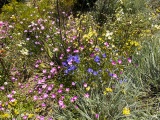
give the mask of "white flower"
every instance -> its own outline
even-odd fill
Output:
[[[29,51],[25,48],[23,48],[20,52],[21,52],[21,54],[26,55],[30,54],[28,53]]]

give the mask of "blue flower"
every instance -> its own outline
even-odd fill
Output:
[[[112,73],[108,73],[110,74],[108,75],[112,77],[114,75]]]
[[[90,68],[89,67],[87,71],[90,73],[94,72],[92,71],[94,70]]]
[[[106,58],[106,54],[104,54],[106,53],[102,54],[103,58]]]
[[[65,68],[66,67],[68,66],[67,62],[62,62],[62,64]]]
[[[71,62],[80,63],[80,59],[78,55],[73,56],[71,55],[69,56],[68,57],[67,61],[68,63]]]
[[[70,71],[74,71],[77,67],[73,65],[71,66],[69,66],[68,69]]]
[[[94,71],[93,74],[94,75],[96,76],[98,73],[97,71]]]
[[[100,57],[98,56],[97,55],[94,59],[95,62],[99,63],[100,61]]]
[[[73,61],[73,56],[71,55],[69,55],[67,61],[68,63],[72,61]]]
[[[79,63],[80,63],[80,59],[78,55],[77,55],[73,56],[73,58],[74,62]]]
[[[67,74],[70,72],[67,70],[65,70],[64,73]]]

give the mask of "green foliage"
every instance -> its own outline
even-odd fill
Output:
[[[137,64],[137,67],[135,68],[128,68],[131,70],[127,72],[135,77],[130,76],[132,77],[134,82],[138,85],[139,82],[140,88],[142,87],[147,91],[149,92],[151,90],[154,94],[158,94],[158,91],[160,87],[159,84],[160,76],[159,78],[160,66],[159,45],[160,45],[159,36],[156,37],[154,37],[150,40],[145,41],[143,44],[143,49],[135,55],[134,56],[135,64]]]
[[[0,51],[0,110],[0,119],[9,119],[15,117],[18,119],[32,119],[28,116],[36,116],[36,119],[48,119],[52,116],[55,119],[59,119],[66,120],[70,119],[87,120],[97,119],[101,120],[106,119],[132,120],[141,119],[152,119],[158,117],[157,106],[158,102],[159,82],[160,63],[159,48],[159,38],[158,34],[160,29],[160,25],[158,19],[158,8],[153,12],[146,0],[139,1],[137,0],[99,0],[95,1],[89,0],[85,1],[65,0],[44,0],[38,1],[32,0],[26,4],[13,0],[2,8],[2,12],[0,15],[0,42],[1,46]],[[86,7],[89,12],[80,11],[80,14],[76,14],[75,6]],[[149,96],[155,96],[152,98],[145,98]],[[69,12],[73,10],[74,15]]]
[[[91,88],[89,91],[88,89],[80,85],[82,84],[76,86],[80,89],[78,91],[74,91],[74,96],[75,94],[78,98],[76,101],[71,103],[69,102],[73,96],[70,93],[70,99],[67,99],[65,103],[68,106],[62,110],[57,109],[55,105],[53,108],[54,111],[53,116],[57,119],[61,119],[68,120],[66,119],[81,120],[94,120],[98,119],[100,120],[105,119],[109,119],[130,120],[135,120],[140,118],[149,118],[147,119],[155,118],[150,115],[152,114],[148,115],[145,113],[149,111],[147,110],[149,109],[143,110],[143,105],[139,104],[138,99],[139,96],[141,96],[141,93],[140,93],[138,88],[134,86],[134,83],[128,79],[127,81],[123,81],[120,83],[116,83],[116,85],[112,88],[108,87],[104,84],[99,82],[100,83],[93,83],[97,86],[87,86]],[[125,108],[126,107],[130,109],[130,111],[129,115],[123,115],[123,108]],[[90,95],[87,98],[86,94]],[[111,91],[107,90],[111,88]],[[106,93],[104,92],[105,90],[106,88]]]

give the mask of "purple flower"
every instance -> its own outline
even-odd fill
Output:
[[[97,55],[94,59],[95,62],[99,63],[100,61],[100,57],[98,56]]]
[[[66,67],[68,66],[67,62],[62,62],[62,64],[65,68]]]
[[[96,76],[98,73],[97,71],[94,71],[93,74],[94,75]]]
[[[110,74],[108,75],[112,77],[114,75],[112,73],[108,73]]]
[[[90,68],[89,67],[87,71],[90,73],[94,72],[92,71],[94,70]]]
[[[99,114],[95,114],[95,118],[99,119],[97,118],[99,118]]]
[[[65,70],[64,73],[67,74],[70,72],[67,70]]]
[[[103,58],[106,58],[106,54],[104,54],[106,53],[102,54]]]
[[[73,65],[71,66],[69,66],[68,70],[71,71],[75,70],[77,67]]]
[[[80,59],[78,55],[74,55],[76,56],[73,56],[73,60],[77,63],[80,63]]]

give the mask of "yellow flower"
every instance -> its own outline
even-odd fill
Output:
[[[86,89],[86,91],[89,91],[90,90],[90,86],[89,85]]]
[[[105,88],[106,92],[110,92],[114,91],[110,88],[106,88],[106,90]]]
[[[113,92],[112,88],[106,88],[104,92],[103,93],[105,96],[107,93],[108,92]]]
[[[12,102],[10,102],[8,103],[12,106],[16,106],[17,104],[17,100],[16,100]]]
[[[34,114],[28,114],[28,118],[33,118]]]
[[[14,112],[14,114],[18,115],[19,113],[17,109],[15,109]]]
[[[102,93],[105,95],[108,93],[105,91]]]
[[[8,113],[4,113],[2,116],[2,118],[10,118],[10,115]]]
[[[124,110],[122,111],[123,115],[130,115],[130,109],[126,107],[122,109]]]
[[[8,107],[10,110],[12,108],[9,104]]]
[[[35,111],[36,112],[40,112],[40,108],[36,108]]]

